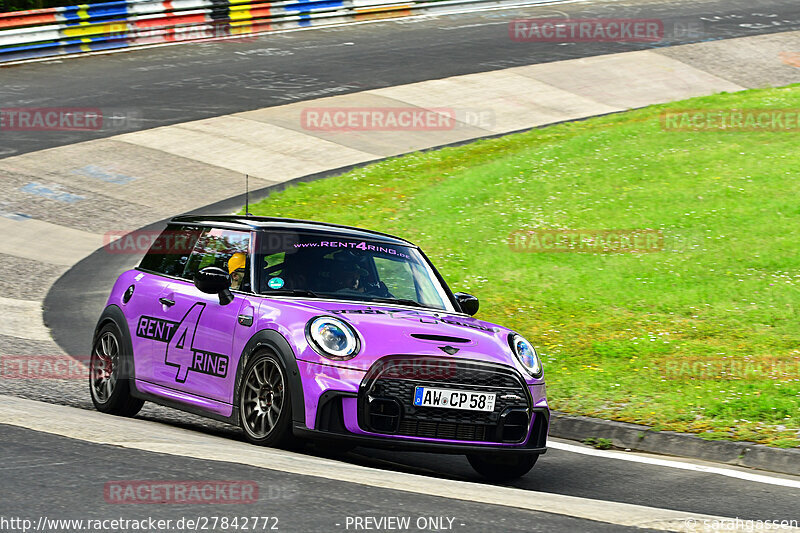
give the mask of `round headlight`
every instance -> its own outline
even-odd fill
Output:
[[[357,336],[351,327],[343,321],[332,317],[316,317],[308,323],[306,331],[311,345],[319,354],[331,359],[340,360],[350,359],[356,355],[359,347]]]
[[[519,334],[514,333],[509,336],[509,343],[514,354],[520,362],[533,377],[541,377],[543,372],[543,367],[540,359],[533,346]]]

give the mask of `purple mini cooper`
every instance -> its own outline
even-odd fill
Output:
[[[90,388],[95,407],[102,412],[126,416],[136,415],[145,400],[239,425],[252,443],[283,447],[305,439],[321,439],[333,446],[365,446],[464,454],[479,473],[493,480],[509,480],[527,473],[546,449],[549,418],[542,364],[533,346],[518,333],[471,317],[478,311],[478,299],[465,293],[453,293],[419,247],[393,236],[357,228],[298,220],[244,216],[183,216],[172,219],[137,268],[119,276],[97,326],[93,341]]]

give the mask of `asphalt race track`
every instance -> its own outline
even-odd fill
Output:
[[[100,490],[106,479],[124,480],[145,478],[185,480],[192,479],[269,480],[259,486],[265,502],[257,516],[276,517],[279,530],[306,531],[346,530],[346,517],[369,515],[403,516],[411,509],[416,517],[441,517],[445,508],[448,517],[453,518],[453,529],[466,532],[487,531],[497,526],[497,509],[490,506],[415,495],[384,489],[375,489],[348,483],[329,481],[275,471],[267,471],[242,465],[214,462],[117,448],[58,437],[10,426],[0,426],[2,445],[8,463],[26,462],[27,487],[9,492],[3,503],[10,508],[26,509],[26,516],[45,516],[65,518],[102,519],[110,516],[134,519],[142,518],[145,514],[133,505],[122,506],[105,502],[86,512],[74,512],[86,505],[83,492],[63,490],[77,479],[85,479],[90,487],[92,478]],[[504,511],[503,531],[519,532],[578,531],[620,531],[620,527],[550,514],[509,509]],[[151,505],[146,514],[155,519],[173,519],[198,516],[196,504]],[[52,449],[65,450],[54,465]],[[236,512],[226,509],[214,513],[224,516],[236,516]],[[115,464],[113,476],[109,476],[106,465]],[[314,512],[307,512],[312,495]]]
[[[518,43],[508,39],[509,20],[537,16],[584,18],[662,18],[668,33],[661,46],[800,30],[800,4],[795,0],[749,0],[640,1],[586,2],[483,12],[268,35],[244,41],[187,44],[106,55],[48,61],[0,68],[0,107],[90,107],[116,111],[127,119],[95,132],[0,132],[0,159],[115,134],[327,96],[444,77],[654,47],[644,43]],[[0,423],[0,515],[61,518],[153,517],[170,518],[199,514],[195,505],[110,505],[97,495],[106,481],[118,479],[258,479],[262,495],[259,515],[278,516],[282,531],[345,531],[345,517],[399,515],[454,517],[453,531],[624,531],[632,528],[562,515],[470,502],[297,474],[274,469],[111,446]],[[741,478],[746,470],[730,467],[730,476],[704,472],[701,462],[672,467],[627,461],[625,451],[613,457],[594,457],[591,448],[577,454],[564,442],[555,441],[530,474],[510,485],[518,489],[700,514],[756,520],[800,520],[800,479],[770,474],[762,483]],[[139,261],[137,257],[94,255],[65,273],[45,302],[57,343],[72,355],[85,354],[96,316],[117,273]],[[303,452],[313,458],[328,458],[341,463],[421,476],[428,483],[444,480],[483,483],[463,457],[357,449],[340,455],[310,445]],[[4,382],[0,394],[87,409],[91,406],[84,383]],[[204,437],[221,437],[237,444],[244,439],[237,428],[160,407],[146,406],[138,418],[174,429],[183,428]],[[208,212],[229,211],[243,204],[240,197],[203,209]],[[235,511],[215,507],[210,513],[234,515]],[[14,283],[4,272],[0,288]],[[0,352],[14,353],[13,339]],[[59,308],[69,320],[58,320]],[[0,523],[0,531],[13,530]]]
[[[751,0],[626,0],[583,2],[378,23],[259,36],[252,40],[182,45],[0,68],[0,103],[4,107],[93,107],[124,118],[97,132],[0,132],[0,158],[132,130],[154,127],[344,93],[524,65],[642,49],[800,29],[800,4],[795,0],[759,0],[755,9]],[[628,18],[663,19],[664,39],[657,43],[579,43],[515,42],[510,39],[508,25],[514,19],[534,17],[563,18]]]

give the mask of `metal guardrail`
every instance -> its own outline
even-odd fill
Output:
[[[128,0],[103,3],[5,13],[0,13],[0,63],[34,58],[117,49],[172,42],[202,40],[226,37],[243,37],[276,30],[402,17],[415,14],[452,12],[463,8],[464,4],[505,5],[528,5],[555,2],[551,0],[307,0],[274,1],[244,0]]]

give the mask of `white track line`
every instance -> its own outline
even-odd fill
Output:
[[[548,448],[597,457],[627,461],[637,463],[678,469],[720,475],[743,480],[792,488],[800,488],[800,480],[788,479],[724,468],[684,462],[677,460],[663,459],[624,452],[601,450],[553,441],[548,441]]]

